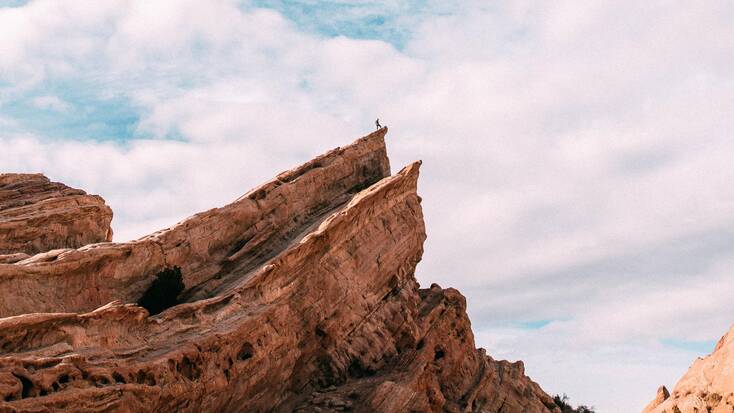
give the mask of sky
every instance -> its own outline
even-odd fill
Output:
[[[376,117],[391,128],[386,141],[394,171],[414,160],[423,159],[419,188],[428,231],[424,258],[416,273],[421,284],[454,287],[466,295],[476,341],[494,357],[525,361],[527,373],[551,394],[567,393],[573,402],[593,405],[602,413],[639,412],[663,383],[671,388],[696,357],[706,355],[734,321],[734,162],[734,3],[725,1],[494,1],[180,0],[38,1],[0,0],[0,172],[43,172],[52,179],[102,195],[114,210],[115,241],[129,240],[166,227],[198,211],[226,204],[270,177],[371,131]]]

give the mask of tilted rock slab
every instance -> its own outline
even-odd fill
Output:
[[[382,129],[346,147],[337,149],[280,176],[224,207],[198,214],[174,226],[134,242],[100,244],[32,257],[14,264],[0,264],[0,408],[0,412],[150,412],[323,412],[327,411],[390,412],[557,412],[552,399],[525,375],[522,363],[497,362],[475,347],[463,297],[454,289],[419,289],[413,273],[422,256],[425,231],[417,184],[420,163],[413,163],[391,177]],[[154,316],[135,303],[162,269],[180,267],[185,287],[180,303]]]
[[[84,191],[72,188],[60,183],[52,182],[46,177],[40,174],[0,174],[0,263],[14,262],[36,253],[62,248],[76,248],[93,243],[111,241],[112,233],[110,225],[112,218],[112,211],[101,197],[94,195],[87,195]]]
[[[696,360],[670,393],[663,386],[659,389],[656,398],[644,409],[642,413],[729,413],[734,412],[734,326],[729,332],[720,339],[715,349],[710,355]]]
[[[182,269],[187,299],[205,298],[254,269],[305,234],[309,228],[343,205],[358,192],[391,174],[382,134],[372,134],[345,148],[338,148],[299,167],[281,174],[273,180],[252,190],[231,204],[197,214],[172,227],[133,242],[98,244],[76,249],[56,250],[7,266],[0,265],[0,291],[7,292],[0,303],[0,317],[35,312],[75,312],[90,311],[115,300],[128,303],[137,301],[161,269],[177,266]]]

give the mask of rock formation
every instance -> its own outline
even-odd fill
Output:
[[[87,195],[84,191],[68,187],[64,184],[52,182],[42,174],[0,174],[0,262],[8,263],[26,258],[31,254],[62,248],[76,248],[93,243],[111,241],[112,233],[110,226],[112,218],[112,212],[101,197],[94,195]]]
[[[476,349],[463,297],[455,290],[433,286],[421,290],[413,275],[426,237],[417,183],[420,161],[391,176],[384,141],[386,127],[345,147],[331,151],[256,188],[229,205],[192,216],[174,226],[133,242],[96,244],[50,251],[10,264],[0,264],[0,412],[181,412],[324,412],[335,411],[380,412],[479,412],[526,413],[559,412],[551,398],[525,374],[522,362],[497,361]]]
[[[656,398],[644,409],[642,413],[729,413],[734,412],[734,326],[729,332],[720,339],[714,351],[704,358],[698,358],[675,386],[671,394],[663,386],[659,389]]]

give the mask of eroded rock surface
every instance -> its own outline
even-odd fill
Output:
[[[101,197],[87,194],[81,190],[72,188],[60,183],[52,182],[46,177],[40,174],[0,174],[0,262],[13,262],[28,257],[21,254],[33,254],[61,248],[77,248],[93,243],[111,241],[112,233],[110,225],[112,218],[112,211]]]
[[[413,275],[426,237],[417,185],[420,163],[413,163],[391,177],[382,129],[343,148],[338,148],[251,191],[230,205],[196,215],[172,227],[130,243],[110,243],[43,253],[12,264],[0,264],[0,384],[0,412],[112,411],[135,412],[325,412],[329,411],[386,412],[557,412],[552,399],[525,375],[522,362],[495,361],[475,346],[463,296],[453,289],[420,289]],[[136,303],[168,274],[183,291],[173,306],[154,316]]]
[[[644,409],[642,413],[734,413],[734,326],[729,332],[722,337],[711,354],[703,358],[698,358],[679,381],[670,393],[663,386],[659,389],[655,399]]]

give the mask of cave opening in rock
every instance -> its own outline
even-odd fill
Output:
[[[21,397],[24,398],[31,396],[31,392],[34,390],[34,385],[32,381],[26,377],[18,374],[12,373],[16,378],[20,380],[21,384]]]
[[[181,270],[178,266],[171,268],[167,268],[159,272],[151,285],[145,292],[138,302],[139,305],[147,309],[151,315],[157,314],[179,303],[178,297],[185,288],[183,281]]]
[[[241,348],[238,354],[237,358],[242,361],[247,360],[253,357],[254,351],[254,350],[253,346],[249,343],[244,343]]]

